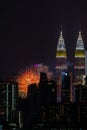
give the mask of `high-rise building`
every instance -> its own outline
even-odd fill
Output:
[[[75,102],[85,102],[83,103],[87,102],[87,86],[85,85],[79,84],[81,85],[76,85],[75,88]]]
[[[57,85],[55,80],[49,80],[48,82],[47,75],[46,73],[40,73],[40,77],[39,90],[39,94],[40,98],[38,99],[40,99],[40,103],[44,104],[42,103],[48,103],[57,102]]]
[[[61,101],[64,102],[70,102],[71,101],[70,96],[70,90],[71,92],[70,87],[70,75],[68,73],[64,72],[62,72],[62,82],[61,95]]]
[[[50,123],[48,124],[55,123],[59,123],[61,120],[61,103],[50,103],[46,104],[42,104],[40,110],[40,123]]]
[[[79,34],[77,40],[75,54],[74,68],[74,75],[75,73],[74,82],[76,83],[80,83],[82,79],[82,76],[85,75],[85,52],[84,45],[81,33],[81,31],[79,31]]]
[[[15,126],[18,122],[18,87],[17,83],[0,83],[0,118],[2,122],[9,122],[10,125],[14,124],[13,125]]]
[[[72,72],[69,72],[65,71],[67,72],[62,72],[62,82],[61,95],[61,101],[64,102],[73,102],[74,100],[74,96],[72,82]]]
[[[57,46],[56,59],[56,68],[55,66],[56,71],[57,85],[57,101],[61,101],[61,75],[62,71],[67,69],[67,57],[65,44],[62,32],[62,31],[61,29],[60,35]]]
[[[38,121],[39,107],[39,100],[38,87],[37,88],[36,84],[30,84],[28,87],[28,92],[27,97],[25,101],[25,105],[24,108],[25,106],[23,113],[23,125],[24,129],[30,129],[28,128],[32,129],[33,124],[34,124]]]
[[[55,70],[56,68],[56,72],[59,74],[61,74],[61,71],[67,69],[67,57],[65,44],[62,31],[61,30],[60,35],[57,46],[56,59],[57,60]]]
[[[34,114],[34,119],[38,114],[39,100],[39,89],[38,91],[39,88],[35,85],[37,84],[31,84],[30,86],[29,84],[28,94],[27,98],[29,107],[30,109],[30,113],[33,117]],[[29,106],[29,104],[30,104],[30,105]],[[29,116],[30,116],[30,115],[29,114]]]
[[[48,82],[48,102],[50,103],[54,102],[53,103],[57,102],[57,85],[55,81],[53,80],[52,80]]]
[[[40,75],[40,79],[39,88],[39,94],[40,96],[39,100],[40,98],[40,103],[44,103],[48,102],[48,95],[49,97],[48,92],[48,83],[47,74],[46,73],[42,73],[41,71]]]
[[[81,103],[80,108],[80,119],[82,123],[86,125],[86,129],[87,127],[87,121],[86,123],[87,117],[87,102],[83,103]]]

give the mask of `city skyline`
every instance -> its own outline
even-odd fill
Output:
[[[13,2],[9,3],[8,2],[4,3],[2,1],[0,16],[1,14],[0,27],[1,27],[0,32],[0,43],[1,47],[0,56],[1,61],[0,68],[0,76],[1,78],[16,74],[20,71],[19,70],[31,64],[38,63],[43,63],[48,65],[49,66],[55,67],[56,59],[56,50],[59,36],[61,28],[61,23],[62,25],[63,35],[64,37],[67,50],[68,54],[68,59],[72,61],[73,61],[73,58],[77,38],[79,30],[79,24],[81,24],[81,30],[85,46],[86,48],[87,42],[86,34],[87,30],[87,24],[86,26],[87,19],[86,10],[86,4],[81,2],[82,1],[76,2],[70,1],[64,2],[58,2],[60,1],[54,2],[34,2],[36,1],[30,2],[25,2],[21,1],[21,3],[15,2],[14,4]]]
[[[87,49],[87,11],[87,4],[81,0],[79,1],[68,0],[64,1],[63,0],[51,1],[35,1],[37,0],[29,1],[7,1],[1,2],[0,7],[0,82],[0,129],[21,129],[19,130],[27,129],[25,130],[34,129],[56,129],[54,130],[61,129],[73,129],[81,129],[85,130],[87,127],[86,119],[87,121],[87,71],[87,50],[85,54],[85,49]]]

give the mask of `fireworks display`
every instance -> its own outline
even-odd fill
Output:
[[[44,72],[47,73],[48,80],[50,80],[53,76],[52,71],[51,73],[48,69],[48,66],[40,64],[34,64],[36,65],[32,65],[31,67],[24,70],[18,75],[17,80],[19,88],[19,96],[23,98],[26,98],[27,97],[27,93],[28,87],[30,84],[36,83],[38,87],[38,85],[40,77],[40,72]]]

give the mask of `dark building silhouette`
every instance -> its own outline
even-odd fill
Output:
[[[49,103],[53,103],[57,102],[57,86],[56,81],[52,80],[48,82],[48,101]]]
[[[75,102],[85,102],[83,103],[87,102],[87,86],[85,85],[79,84],[81,85],[75,85]]]
[[[26,129],[26,130],[30,128],[31,130],[34,123],[35,125],[35,121],[39,120],[38,119],[38,113],[39,115],[38,111],[39,113],[38,109],[39,111],[38,105],[39,107],[39,100],[38,102],[39,98],[38,96],[39,96],[38,86],[37,88],[36,84],[32,84],[28,86],[28,90],[27,99],[25,101],[25,105],[23,113],[23,117],[24,121],[23,119],[24,126],[23,124],[24,129]]]
[[[49,104],[46,103],[42,104],[40,110],[40,120],[39,124],[42,123],[47,123],[48,121],[49,125],[51,123],[56,123],[54,122],[58,123],[61,119],[61,103],[58,104],[57,102],[55,103],[47,103]]]
[[[45,103],[46,105],[52,103],[56,103],[57,101],[57,90],[56,92],[57,87],[56,82],[53,80],[52,80],[48,82],[46,73],[40,73],[40,81],[38,86],[35,85],[37,84],[32,84],[28,86],[28,91],[27,98],[25,102],[24,114],[24,127],[25,129],[32,128],[32,126],[33,126],[42,120],[42,110],[44,113],[45,109],[45,105],[44,107]],[[47,111],[48,107],[46,107],[46,116],[48,117],[46,117],[48,120],[49,116],[47,116],[47,112],[49,114],[48,110],[49,111],[48,109]],[[45,116],[44,114],[43,112],[43,116]],[[50,107],[49,109],[51,109]],[[55,110],[54,111],[55,113]]]
[[[61,95],[61,101],[64,102],[70,102],[70,75],[66,72],[62,72],[62,82]]]
[[[39,94],[40,98],[38,99],[40,99],[40,103],[43,103],[48,102],[48,95],[49,97],[48,90],[48,82],[46,73],[42,73],[41,71],[40,76],[39,89]]]
[[[87,102],[83,103],[81,103],[80,108],[80,120],[83,124],[87,124]],[[87,127],[86,126],[86,128],[87,128]]]
[[[39,97],[41,105],[43,103],[57,102],[57,86],[56,81],[52,80],[48,81],[46,73],[41,73],[40,76],[39,91],[39,93],[40,99]]]

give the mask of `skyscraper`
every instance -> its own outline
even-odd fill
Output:
[[[40,103],[44,103],[48,102],[48,83],[47,74],[42,72],[41,71],[40,76],[39,89],[40,99]]]
[[[57,102],[57,90],[56,92],[57,87],[56,82],[53,80],[52,80],[48,82],[48,101],[49,103],[53,102],[53,103]]]
[[[79,34],[77,40],[75,54],[74,60],[75,58],[74,65],[74,71],[75,73],[74,82],[77,83],[81,82],[82,76],[83,75],[85,74],[85,52],[84,45],[81,33],[81,31],[79,31]]]
[[[61,101],[64,102],[70,102],[71,101],[70,98],[70,90],[71,92],[70,87],[70,75],[68,73],[64,72],[62,72],[62,82],[61,95]]]
[[[62,31],[61,30],[60,35],[57,46],[56,59],[57,60],[55,70],[56,68],[56,72],[59,74],[61,74],[61,71],[67,69],[67,63],[66,65],[67,61],[67,57],[65,44]]]
[[[39,97],[38,92],[38,88],[35,83],[34,84],[30,84],[28,87],[28,92],[27,97],[25,101],[25,105],[24,108],[25,106],[23,113],[23,125],[24,129],[32,129],[32,125],[36,123],[38,121],[39,107],[39,99],[38,95]]]
[[[76,85],[75,88],[75,102],[85,102],[83,103],[87,102],[87,86],[86,85],[78,84],[80,85]]]
[[[9,122],[9,124],[11,124],[18,125],[15,123],[18,123],[18,87],[17,83],[0,83],[0,118],[2,122]]]
[[[61,75],[62,71],[67,69],[67,57],[65,44],[62,31],[61,29],[60,35],[57,46],[56,59],[56,68],[55,66],[56,71],[57,85],[57,101],[61,101]]]

